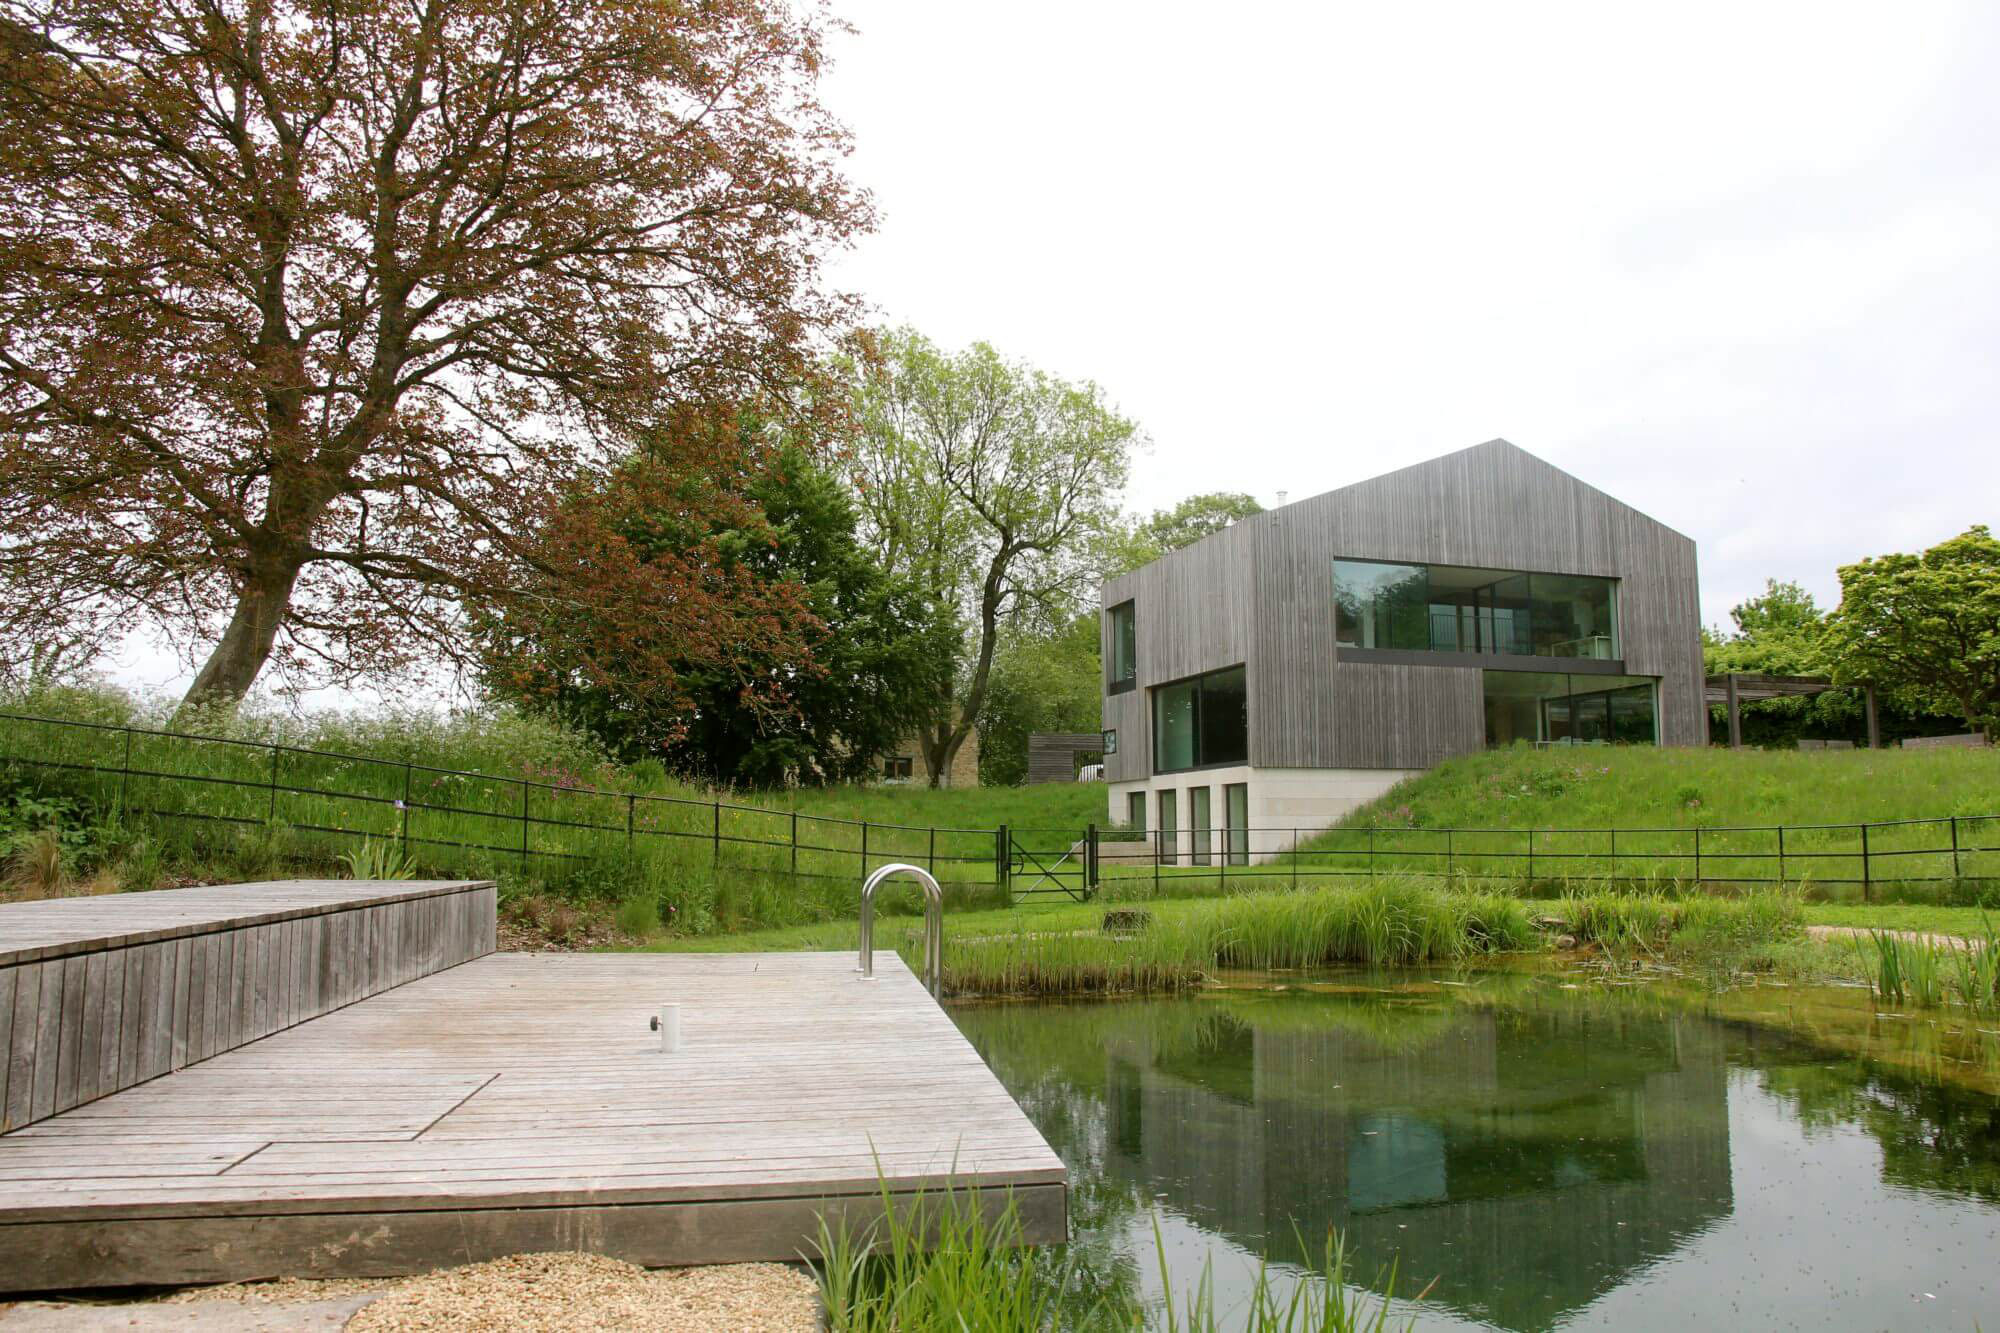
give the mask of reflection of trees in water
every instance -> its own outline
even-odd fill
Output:
[[[1753,1067],[1809,1129],[1858,1124],[1880,1144],[1888,1184],[2000,1202],[2000,1102],[1922,1073],[1928,1066],[1962,1068],[1958,1045],[1890,1027],[1882,1040],[1893,1064],[1838,1052],[1809,1036],[1699,1013],[1689,997],[1660,990],[1558,991],[1544,978],[1383,995],[1229,992],[1193,998],[959,1009],[959,1024],[1070,1166],[1079,1308],[1097,1291],[1129,1296],[1152,1267],[1147,1219],[1156,1199],[1247,1251],[1290,1262],[1332,1228],[1346,1234],[1359,1273],[1398,1260],[1404,1291],[1440,1278],[1432,1302],[1510,1328],[1547,1328],[1677,1248],[1732,1209],[1726,1092],[1729,1066]]]
[[[1866,1059],[1850,1058],[1765,1068],[1761,1074],[1762,1087],[1790,1104],[1807,1133],[1857,1124],[1877,1142],[1883,1152],[1882,1175],[1887,1184],[2000,1203],[2000,1105],[1989,1096],[1879,1066]]]

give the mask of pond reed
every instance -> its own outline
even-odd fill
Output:
[[[1505,895],[1447,892],[1407,880],[1382,880],[1363,886],[1246,895],[1158,909],[1152,926],[1134,935],[1113,937],[1097,931],[1022,932],[981,938],[947,937],[943,970],[945,988],[953,994],[1066,995],[1174,990],[1194,986],[1215,969],[1304,969],[1340,963],[1411,964],[1538,947],[1538,937],[1524,903]]]
[[[1022,1245],[1020,1223],[1012,1202],[993,1218],[968,1194],[950,1189],[906,1203],[894,1202],[884,1188],[882,1220],[865,1228],[821,1215],[818,1227],[819,1277],[830,1333],[962,1333],[966,1330],[1125,1330],[1152,1328],[1167,1333],[1215,1333],[1225,1327],[1253,1333],[1381,1333],[1390,1326],[1394,1269],[1387,1273],[1380,1296],[1350,1285],[1349,1261],[1341,1236],[1330,1233],[1319,1261],[1284,1292],[1261,1265],[1245,1305],[1225,1326],[1217,1311],[1212,1271],[1206,1262],[1193,1288],[1150,1309],[1129,1281],[1093,1286],[1060,1249],[1035,1250]],[[1161,1290],[1173,1294],[1177,1287],[1155,1219]]]
[[[1989,924],[1983,936],[1959,940],[1879,930],[1867,932],[1868,947],[1856,944],[1861,966],[1878,1001],[1933,1009],[1953,1002],[1981,1012],[2000,1012],[2000,934]]]
[[[1799,897],[1791,892],[1764,891],[1733,898],[1706,896],[1671,897],[1661,894],[1601,891],[1568,895],[1562,902],[1565,928],[1581,943],[1594,944],[1615,955],[1633,955],[1721,957],[1791,939],[1799,933],[1802,915]]]

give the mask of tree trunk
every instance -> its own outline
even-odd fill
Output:
[[[243,698],[271,656],[277,632],[287,611],[300,566],[288,563],[253,574],[245,583],[228,626],[182,700],[176,716],[200,706],[233,706]]]

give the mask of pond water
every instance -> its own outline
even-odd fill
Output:
[[[1281,1284],[1298,1280],[1332,1228],[1345,1234],[1357,1281],[1395,1270],[1396,1311],[1422,1328],[2000,1328],[2000,1033],[1921,1014],[1877,1016],[1865,993],[1767,989],[1712,995],[1680,984],[1608,985],[1557,972],[1481,972],[1237,979],[1238,984],[1179,999],[956,1006],[953,1017],[1071,1169],[1071,1261],[1082,1297],[1114,1287],[1157,1302],[1163,1244],[1179,1306],[1207,1263],[1220,1309],[1241,1311],[1262,1255]]]

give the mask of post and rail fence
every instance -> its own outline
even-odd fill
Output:
[[[250,828],[276,826],[325,839],[387,842],[423,864],[476,860],[482,867],[581,864],[621,850],[629,855],[670,847],[682,866],[848,884],[889,861],[920,865],[949,892],[992,894],[1010,903],[1044,897],[1083,901],[1109,889],[1121,895],[1296,886],[1305,881],[1401,873],[1554,887],[1623,884],[1735,888],[1782,884],[1858,887],[1865,900],[1896,884],[2000,884],[2000,815],[1956,815],[1850,824],[1566,829],[1486,829],[1375,825],[1323,829],[1227,826],[1166,832],[1111,828],[933,827],[849,819],[780,807],[625,792],[529,777],[512,777],[256,741],[0,712],[0,776],[12,769],[14,789],[84,796],[119,815]]]

